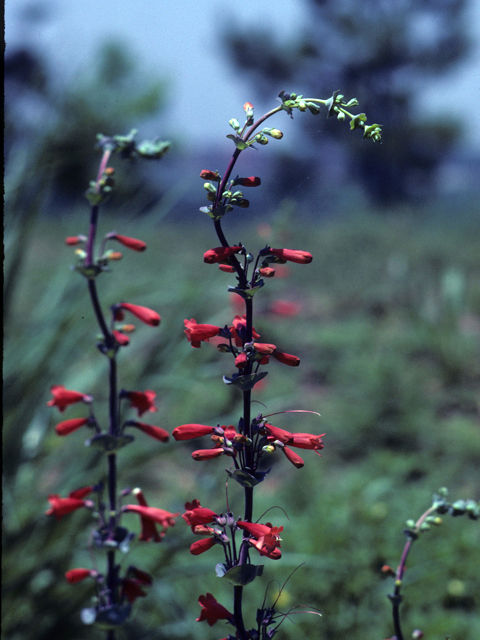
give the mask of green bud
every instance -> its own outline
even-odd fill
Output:
[[[206,182],[205,184],[204,182],[204,189],[211,193],[215,193],[216,195],[216,189],[210,182]]]
[[[377,124],[373,124],[369,126],[365,126],[364,130],[363,139],[370,139],[376,142],[381,142],[381,136],[382,132],[381,127],[382,125]]]
[[[406,521],[406,525],[408,528],[413,529],[415,526],[415,521],[411,519],[410,519]]]
[[[339,111],[337,115],[337,119],[340,121],[344,121],[345,119],[345,114],[343,112]]]
[[[320,112],[320,106],[315,103],[309,102],[307,102],[307,107],[312,114],[314,115],[318,115]]]
[[[239,123],[237,119],[233,118],[229,120],[229,125],[236,131],[237,131],[241,128]]]
[[[305,112],[307,109],[307,105],[305,101],[301,100],[298,103],[298,108],[301,112]]]
[[[222,195],[223,198],[231,198],[232,196],[232,192],[229,190],[227,190],[223,192]]]
[[[431,529],[431,525],[426,522],[423,522],[420,526],[420,530],[423,531],[427,531]]]
[[[349,108],[358,106],[359,104],[357,99],[355,98],[354,98],[350,100],[345,104],[343,105],[345,108]]]
[[[351,119],[350,125],[350,129],[353,130],[359,128],[364,128],[364,123],[366,122],[367,118],[366,113],[362,113],[355,116]]]
[[[257,136],[255,136],[255,141],[262,145],[264,145],[268,144],[268,140],[267,137],[261,134],[257,134]]]

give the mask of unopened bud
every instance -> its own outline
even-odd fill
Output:
[[[302,100],[298,102],[298,109],[303,112],[305,112],[307,109],[307,105],[305,101]]]
[[[206,182],[205,184],[204,182],[204,189],[210,192],[211,193],[216,193],[216,189],[210,182]]]
[[[233,118],[229,120],[229,125],[236,131],[238,131],[240,129],[240,125],[237,119]]]

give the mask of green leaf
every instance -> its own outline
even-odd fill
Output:
[[[257,576],[262,576],[264,565],[257,565],[247,564],[234,567],[224,573],[222,577],[226,578],[233,586],[244,586],[252,582]]]

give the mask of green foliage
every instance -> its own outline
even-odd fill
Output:
[[[327,434],[322,459],[305,450],[305,468],[296,471],[285,459],[272,459],[272,465],[282,465],[281,473],[268,475],[256,504],[255,519],[274,503],[267,519],[284,526],[281,564],[270,563],[264,575],[246,590],[246,611],[251,589],[265,588],[272,577],[282,584],[294,568],[305,562],[286,585],[278,605],[281,611],[296,603],[318,608],[324,616],[296,615],[280,627],[285,638],[387,637],[391,631],[389,585],[380,580],[380,566],[397,564],[404,541],[403,522],[421,513],[435,488],[447,484],[451,497],[477,497],[480,456],[478,399],[480,311],[478,231],[457,220],[455,228],[435,221],[422,225],[414,219],[382,220],[366,215],[336,224],[297,227],[287,218],[272,219],[271,246],[298,246],[314,254],[314,262],[300,270],[291,267],[289,280],[273,280],[269,295],[255,297],[259,313],[256,327],[263,339],[303,358],[298,370],[273,362],[263,391],[253,395],[263,413],[302,408],[320,411],[321,418],[308,414],[287,414],[271,417],[274,424],[285,429]],[[45,406],[52,383],[92,393],[100,402],[104,362],[96,351],[93,319],[81,278],[67,267],[75,261],[63,238],[77,232],[88,214],[84,208],[57,222],[31,219],[30,230],[19,228],[17,239],[25,259],[17,274],[6,312],[4,454],[4,634],[13,640],[77,639],[103,636],[80,625],[79,612],[89,595],[88,585],[66,585],[62,573],[89,560],[84,538],[89,514],[75,512],[58,523],[44,517],[48,493],[64,493],[91,481],[98,469],[96,451],[83,449],[84,434],[78,432],[60,440],[52,430],[60,418]],[[159,411],[151,421],[169,430],[190,421],[227,424],[238,419],[240,393],[221,382],[225,358],[209,343],[194,351],[183,337],[183,319],[187,316],[222,327],[236,313],[224,305],[229,276],[202,262],[203,251],[212,245],[208,227],[200,213],[195,232],[163,222],[103,219],[101,233],[116,229],[149,242],[146,253],[129,254],[98,282],[105,305],[124,300],[157,308],[163,318],[158,334],[140,326],[134,336],[134,358],[125,349],[121,363],[121,387],[157,390]],[[421,628],[428,637],[474,640],[480,636],[478,609],[478,523],[451,519],[414,545],[404,581],[405,629]],[[124,638],[208,638],[212,631],[196,623],[198,595],[215,590],[214,549],[192,562],[188,552],[192,532],[180,522],[160,545],[136,543],[128,560],[154,572],[155,584],[124,632]],[[197,498],[211,509],[223,508],[224,494],[218,487],[226,465],[221,459],[196,465],[188,455],[199,442],[153,446],[136,433],[136,443],[118,453],[130,487],[140,483],[150,504],[181,512],[185,501]],[[270,307],[281,287],[283,297],[303,306],[298,316],[281,318]],[[239,497],[237,483],[229,483],[229,498],[234,511]],[[257,236],[253,227],[244,236]],[[72,406],[67,417],[77,416]]]

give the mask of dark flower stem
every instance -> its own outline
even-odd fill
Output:
[[[114,344],[114,338],[109,329],[99,301],[95,278],[91,276],[88,280],[88,288],[93,309],[100,329],[104,337],[104,344],[109,358],[109,434],[113,436],[118,435],[119,429],[117,368],[116,355],[113,350]],[[113,540],[115,536],[117,501],[117,462],[116,453],[108,454],[108,498],[110,518],[108,522],[109,538]],[[109,605],[114,605],[117,600],[117,575],[114,550],[108,550],[107,555],[107,574],[106,578],[108,589],[108,597]],[[92,205],[91,210],[89,234],[87,242],[87,249],[86,266],[94,267],[94,246],[98,223],[99,205]],[[100,182],[113,150],[105,149],[100,164],[96,184],[96,192],[100,191]],[[114,630],[107,630],[107,640],[115,640],[116,635]]]
[[[400,561],[395,574],[395,586],[394,593],[388,596],[392,603],[392,613],[394,629],[397,640],[404,640],[404,636],[401,628],[400,613],[400,607],[402,600],[401,590],[403,577],[406,567],[406,563],[409,553],[422,525],[426,518],[436,512],[437,506],[435,504],[422,514],[415,524],[412,531],[414,535],[409,537],[404,547]]]

